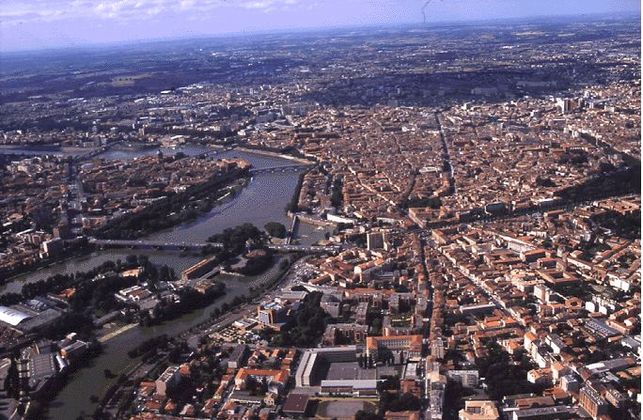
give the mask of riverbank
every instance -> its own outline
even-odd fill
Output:
[[[88,400],[90,395],[101,396],[116,382],[116,378],[104,378],[105,369],[115,372],[128,372],[128,367],[135,366],[140,360],[128,358],[127,352],[145,340],[164,334],[171,336],[197,334],[202,333],[207,325],[212,325],[214,312],[227,304],[229,309],[236,298],[254,298],[256,293],[261,296],[265,290],[272,290],[272,281],[277,281],[284,273],[279,267],[282,256],[278,256],[273,267],[260,276],[238,277],[220,275],[218,280],[225,282],[226,294],[205,307],[149,327],[134,326],[130,328],[120,328],[102,335],[104,351],[92,360],[89,365],[72,373],[61,390],[49,405],[49,418],[56,419],[76,418],[82,413],[90,417],[96,407],[96,403]],[[222,200],[209,212],[192,221],[146,236],[140,239],[197,243],[204,242],[211,235],[222,232],[226,228],[245,223],[251,223],[260,228],[269,222],[278,222],[288,226],[289,220],[284,208],[294,194],[298,178],[298,173],[287,171],[256,173],[250,182],[237,193]],[[124,261],[131,253],[147,255],[152,263],[160,265],[167,264],[178,273],[199,261],[202,257],[197,253],[183,253],[174,251],[115,249],[96,251],[85,249],[82,255],[69,256],[57,262],[48,262],[40,270],[14,276],[2,286],[0,293],[20,292],[23,285],[45,279],[57,274],[71,274],[81,271],[88,271],[106,261],[120,259]],[[254,150],[238,150],[221,150],[216,153],[216,158],[228,158],[239,157],[247,160],[257,169],[292,165],[293,159],[258,152]],[[155,149],[149,149],[142,152],[107,152],[99,157],[131,159],[144,154],[155,153]],[[183,151],[191,156],[212,150],[205,147],[186,147],[175,152]],[[313,231],[303,242],[314,242],[323,237],[323,232]]]
[[[88,247],[84,253],[52,263],[40,269],[16,275],[0,286],[0,295],[11,293],[21,293],[22,287],[26,284],[37,282],[59,274],[64,275],[73,274],[79,271],[88,271],[107,261],[125,260],[129,254],[145,255],[154,263],[159,265],[168,264],[178,271],[185,269],[197,262],[202,256],[197,253],[183,253],[176,251],[141,250],[123,249],[95,250]]]
[[[78,156],[99,151],[101,148],[93,147],[63,146],[59,144],[43,144],[39,145],[0,145],[0,156],[24,157],[43,156],[48,155],[61,157],[74,156]]]
[[[120,143],[116,144],[110,148],[110,150],[121,151],[141,151],[145,150],[158,148],[162,147],[161,143],[133,143]]]
[[[15,145],[11,144],[9,145],[0,145],[0,152],[7,150],[11,151],[13,150],[20,149],[28,151],[41,151],[45,152],[50,151],[60,151],[63,147],[59,144],[43,144],[37,145],[39,144],[29,145]],[[77,149],[82,149],[81,147]]]
[[[196,346],[205,337],[232,324],[238,320],[251,315],[256,311],[256,305],[269,294],[273,293],[279,287],[283,288],[288,286],[287,282],[293,270],[298,265],[299,256],[288,260],[288,264],[284,265],[285,258],[275,262],[272,268],[278,267],[279,269],[273,279],[268,278],[245,296],[243,304],[233,307],[206,321],[177,336],[178,340],[183,340]],[[127,380],[120,382],[116,388],[112,387],[107,390],[109,397],[102,397],[104,413],[110,414],[115,418],[119,418],[121,413],[119,407],[121,402],[118,398],[112,399],[112,395],[131,395],[127,392],[140,380],[145,378],[155,368],[165,360],[162,356],[160,360],[155,360],[150,363],[139,362],[126,370]]]
[[[139,325],[135,323],[131,323],[133,324],[128,324],[121,327],[98,338],[97,341],[101,343],[101,344],[106,342],[128,331],[133,328],[137,327]]]
[[[166,198],[147,206],[139,212],[127,214],[117,219],[113,219],[94,233],[97,238],[104,239],[121,239],[132,240],[158,232],[196,219],[200,216],[209,212],[216,206],[216,201],[225,194],[247,185],[248,169],[235,169],[225,174],[213,177],[203,183],[191,186],[184,191],[172,194],[168,194]]]
[[[91,365],[74,372],[63,389],[58,394],[50,404],[47,418],[54,419],[73,419],[82,414],[89,416],[93,414],[98,404],[89,400],[90,395],[103,396],[117,382],[117,378],[104,378],[103,372],[106,368],[114,372],[128,372],[135,366],[140,363],[140,358],[131,358],[126,354],[141,343],[152,338],[164,335],[171,337],[188,334],[204,330],[203,326],[211,324],[216,318],[212,317],[216,311],[221,312],[225,304],[229,308],[235,299],[250,296],[250,288],[253,284],[260,288],[279,279],[285,270],[280,269],[280,256],[271,268],[261,275],[241,278],[221,275],[219,280],[224,282],[226,287],[226,294],[213,302],[203,309],[184,314],[174,319],[165,321],[157,325],[146,327],[134,327],[115,336],[103,344],[103,351],[100,355],[93,359]]]
[[[13,270],[11,275],[4,278],[0,272],[0,286],[3,286],[9,282],[16,280],[20,277],[35,273],[44,269],[48,268],[79,258],[89,255],[93,252],[93,248],[90,246],[85,246],[69,254],[56,258],[51,258],[46,260],[42,260],[29,266],[24,266],[17,270]],[[1,295],[5,292],[0,292]]]
[[[269,222],[278,222],[288,226],[292,222],[284,208],[295,195],[300,180],[299,173],[287,172],[263,173],[253,175],[236,194],[229,195],[216,202],[212,210],[194,219],[148,235],[139,239],[154,241],[203,243],[211,235],[222,231],[226,228],[245,223],[252,223],[259,227]],[[0,277],[0,294],[11,293],[20,293],[23,284],[44,279],[56,274],[67,274],[89,269],[99,264],[92,261],[98,257],[101,262],[110,259],[123,258],[134,251],[113,249],[101,251],[85,247],[76,253],[52,260]],[[280,157],[274,157],[274,153],[266,154],[253,150],[246,152],[238,150],[220,150],[216,157],[225,158],[239,157],[247,160],[257,169],[291,164],[291,160]],[[324,232],[313,230],[306,230],[299,239],[299,244],[308,245],[324,238]],[[186,153],[192,155],[212,151],[207,146],[193,147],[188,145],[184,147]],[[161,259],[160,255],[171,255],[166,251],[160,253],[153,250],[136,250],[138,254],[143,253]],[[131,151],[118,154],[125,159],[134,158],[141,155]],[[178,253],[172,257],[174,262],[180,265],[177,269],[184,269],[185,259],[177,258]],[[190,254],[191,262],[200,256]],[[154,153],[153,148],[145,153]]]
[[[169,242],[204,242],[210,235],[221,232],[226,228],[248,222],[260,227],[269,222],[277,222],[288,225],[290,220],[286,214],[284,208],[294,194],[298,177],[297,173],[286,172],[282,173],[263,173],[254,175],[237,192],[217,201],[209,212],[194,219],[140,238],[153,241],[157,240]],[[121,250],[98,251],[85,247],[78,252],[53,260],[44,261],[37,265],[21,269],[20,272],[5,273],[4,277],[0,277],[0,294],[10,293],[20,293],[22,285],[58,274],[66,274],[93,267],[91,255],[101,255],[101,260],[111,259],[108,254],[123,257],[132,252]],[[221,151],[219,157],[226,158],[235,156],[248,160],[256,168],[271,167],[290,164],[288,160],[252,153],[228,151]],[[202,153],[206,148],[190,151],[188,153]],[[136,153],[128,152],[127,157],[136,157]]]
[[[313,165],[317,163],[315,161],[309,160],[280,152],[270,150],[257,146],[257,148],[252,148],[245,146],[237,146],[232,149],[248,153],[262,154],[262,155],[284,159],[290,160],[299,163],[303,165]]]

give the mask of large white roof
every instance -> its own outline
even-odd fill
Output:
[[[0,321],[4,322],[13,326],[17,326],[21,322],[32,317],[29,315],[14,309],[4,306],[0,306]]]

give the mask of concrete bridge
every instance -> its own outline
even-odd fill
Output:
[[[289,231],[287,233],[285,245],[290,245],[292,241],[293,236],[294,236],[299,223],[299,216],[295,214],[292,220],[291,227]]]
[[[310,166],[298,164],[294,164],[292,165],[276,166],[272,167],[258,168],[253,168],[248,171],[252,174],[272,173],[285,172],[302,172],[308,170]]]
[[[218,243],[199,243],[177,242],[148,241],[146,240],[116,240],[89,238],[89,243],[101,247],[127,248],[146,249],[181,250],[200,250],[206,247],[222,248],[224,244]],[[340,250],[340,246],[312,246],[284,244],[271,244],[266,247],[277,252],[297,252],[320,253],[334,253]]]
[[[224,244],[218,243],[199,243],[177,242],[148,241],[144,240],[119,240],[103,239],[89,238],[89,243],[98,246],[106,247],[125,248],[150,249],[179,250],[200,250],[209,245],[210,246],[216,248],[222,248]]]

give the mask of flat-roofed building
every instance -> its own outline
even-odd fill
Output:
[[[10,307],[0,306],[0,324],[4,324],[13,329],[18,330],[24,333],[42,330],[64,315],[61,309],[54,307],[53,303],[43,298],[35,298]]]
[[[579,402],[581,407],[594,419],[596,419],[600,416],[607,413],[608,405],[605,399],[603,399],[599,392],[590,385],[588,384],[581,389],[579,396]]]
[[[58,372],[55,361],[55,357],[53,353],[47,353],[45,354],[34,354],[29,358],[28,365],[28,381],[32,394],[37,395],[47,390],[56,376]]]
[[[299,301],[292,302],[287,300],[276,299],[274,301],[257,306],[257,320],[261,323],[278,331],[296,312],[300,305]]]
[[[486,304],[463,305],[459,308],[461,313],[467,315],[469,314],[474,315],[480,315],[493,312],[494,309],[496,309],[496,305],[492,303],[484,303]]]
[[[159,377],[155,382],[156,386],[156,393],[162,396],[166,395],[168,390],[172,389],[175,386],[180,382],[180,375],[178,366],[169,366]]]
[[[480,400],[469,400],[465,402],[465,408],[460,410],[458,414],[460,420],[495,420],[499,419],[499,413],[494,401]]]
[[[399,411],[401,412],[386,411],[384,418],[386,420],[420,420],[421,417],[419,411]]]
[[[305,416],[309,403],[310,397],[306,394],[296,394],[290,393],[286,399],[283,405],[282,410],[284,414],[291,416]]]
[[[355,317],[356,323],[365,325],[367,323],[368,313],[369,308],[370,304],[367,302],[359,302],[356,308],[355,313]]]
[[[441,337],[437,337],[431,341],[430,349],[431,351],[431,356],[432,356],[436,359],[443,359],[445,356],[445,349],[444,342]]]
[[[609,326],[601,319],[591,319],[584,323],[586,324],[583,326],[596,338],[601,339],[618,335],[620,334],[613,328]]]
[[[8,307],[4,306],[0,306],[0,321],[5,323],[13,327],[17,326],[22,322],[32,317],[31,315],[15,309]]]
[[[200,261],[194,265],[188,268],[181,273],[181,278],[183,282],[188,281],[202,277],[215,269],[218,260],[215,256],[211,258],[207,258]]]
[[[478,386],[479,378],[479,374],[477,370],[448,370],[447,376],[451,379],[461,383],[463,387],[473,388]]]
[[[327,326],[322,339],[322,344],[332,346],[338,344],[354,343],[363,344],[367,336],[369,326],[357,324],[331,324]]]
[[[509,411],[510,412],[505,411],[507,417],[513,420],[532,420],[550,418],[556,419],[573,418],[577,418],[580,410],[578,408],[566,406],[552,406],[550,407],[542,407],[526,409],[520,409]]]
[[[62,347],[60,351],[62,356],[66,359],[74,360],[79,358],[86,353],[89,348],[89,344],[87,342],[76,340]]]
[[[240,368],[243,362],[247,356],[249,352],[248,350],[248,346],[244,344],[238,344],[234,349],[230,355],[227,364],[228,368],[233,368],[235,369]]]
[[[320,307],[333,318],[338,318],[340,315],[342,304],[340,300],[335,295],[329,294],[323,294],[320,304]]]
[[[575,375],[569,374],[568,375],[562,376],[560,382],[560,386],[565,392],[572,393],[578,392],[580,387],[580,383],[578,379]]]
[[[374,379],[367,379],[358,380],[321,380],[321,395],[339,395],[359,397],[378,395],[377,386],[378,380]]]
[[[357,360],[358,347],[354,345],[348,346],[321,348],[309,349],[304,352],[298,366],[295,376],[296,387],[306,387],[318,384],[321,379],[320,376],[325,366],[330,363],[353,362]]]

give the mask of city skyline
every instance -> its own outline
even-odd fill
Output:
[[[423,24],[423,7],[426,3],[427,24],[536,17],[619,13],[640,14],[640,3],[633,0],[589,1],[571,0],[559,1],[547,0],[535,3],[531,1],[486,0],[481,2],[473,2],[465,0],[433,1],[404,0],[400,1],[378,0],[323,1],[305,2],[300,0],[183,0],[178,4],[165,0],[124,0],[109,2],[82,0],[39,0],[26,5],[14,0],[9,0],[0,12],[0,52],[91,46],[99,44],[113,44],[245,34],[256,34],[278,31],[295,31],[345,27]]]

